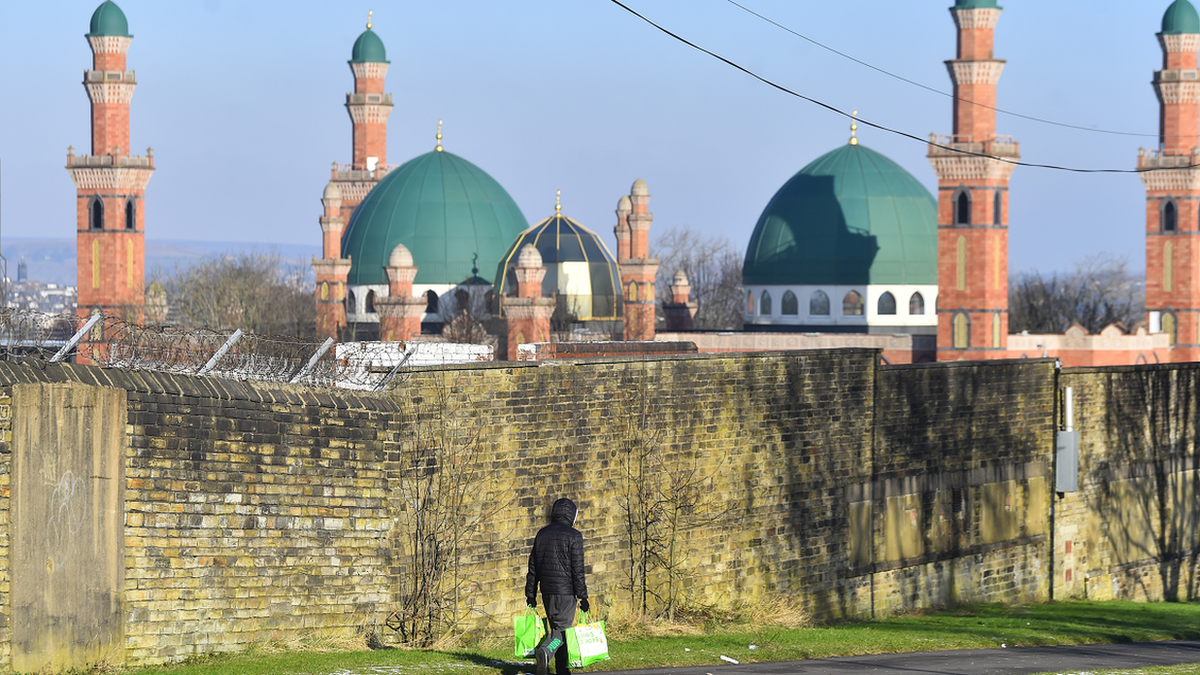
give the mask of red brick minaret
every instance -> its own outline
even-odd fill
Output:
[[[389,256],[388,263],[384,268],[389,280],[389,295],[375,299],[375,305],[380,316],[380,325],[379,332],[381,341],[408,341],[421,333],[421,321],[427,302],[425,297],[413,297],[413,281],[418,270],[414,262],[410,251],[402,244],[396,244]]]
[[[542,297],[542,285],[546,272],[543,260],[537,249],[531,244],[526,244],[519,251],[514,273],[517,282],[516,297],[502,297],[504,312],[507,319],[507,344],[506,359],[512,361],[518,360],[518,346],[525,343],[548,342],[550,338],[550,320],[556,305],[555,299]]]
[[[89,155],[76,155],[73,148],[68,149],[67,168],[77,190],[77,314],[84,318],[97,310],[138,322],[143,320],[144,288],[144,189],[154,170],[152,151],[148,149],[145,157],[130,155],[129,105],[136,83],[134,72],[126,70],[126,53],[132,40],[125,15],[116,4],[108,0],[95,9],[86,37],[93,53],[93,68],[84,73],[84,85],[91,102],[92,147]]]
[[[958,0],[950,10],[958,29],[957,58],[947,62],[955,93],[953,136],[931,138],[928,156],[939,181],[938,210],[938,360],[1005,358],[1008,329],[1007,265],[1008,237],[1008,186],[1013,164],[960,151],[1013,159],[1019,158],[1018,145],[1010,138],[995,135],[996,86],[1005,62],[993,58],[994,29],[1001,11],[994,0]]]
[[[356,40],[349,63],[355,82],[355,91],[346,95],[346,107],[352,122],[352,163],[348,166],[333,164],[330,183],[326,187],[322,200],[324,214],[320,219],[323,235],[323,256],[312,262],[316,278],[317,332],[319,337],[339,337],[340,329],[347,324],[345,307],[346,283],[351,267],[351,259],[342,257],[341,240],[355,208],[387,173],[389,168],[386,162],[386,124],[392,108],[391,95],[384,92],[385,80],[389,65],[383,43],[374,32],[370,12],[366,29]]]
[[[1197,61],[1200,48],[1200,20],[1194,7],[1186,0],[1177,0],[1167,9],[1158,38],[1164,54],[1163,69],[1155,72],[1153,84],[1160,103],[1160,140],[1158,150],[1139,152],[1138,169],[1170,169],[1146,171],[1140,173],[1146,192],[1146,307],[1152,330],[1156,325],[1171,336],[1171,359],[1176,362],[1200,360],[1200,211],[1200,170],[1179,168],[1200,163],[1197,135],[1200,130],[1200,74]]]
[[[655,291],[654,282],[658,267],[658,260],[650,257],[649,248],[649,230],[654,219],[648,208],[650,197],[646,183],[638,178],[632,186],[630,195],[620,199],[616,213],[618,221],[614,229],[618,244],[618,265],[620,269],[623,294],[624,339],[630,341],[653,340],[655,333]]]

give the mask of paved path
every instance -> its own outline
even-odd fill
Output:
[[[1063,646],[999,649],[921,652],[735,665],[731,664],[620,671],[626,675],[884,675],[1019,675],[1048,672],[1067,673],[1190,663],[1200,663],[1200,640],[1103,645]]]

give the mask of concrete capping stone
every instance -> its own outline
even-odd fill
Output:
[[[1016,364],[1024,365],[1047,364],[1055,365],[1059,361],[1055,358],[1044,358],[1017,359],[976,360],[972,361],[953,361],[929,363],[901,364],[885,364],[880,366],[880,370],[886,371],[899,370],[928,369],[942,369],[949,368],[953,369],[991,367],[997,367],[1001,366],[1009,368]],[[1106,371],[1117,367],[1102,367],[1097,370]],[[1143,366],[1132,366],[1129,368],[1140,368]],[[1086,369],[1073,369],[1077,370],[1088,370]]]

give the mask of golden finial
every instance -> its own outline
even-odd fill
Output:
[[[556,215],[559,215],[561,211],[561,204],[560,200],[561,194],[561,189],[556,191]]]
[[[442,121],[440,118],[438,124],[438,129],[436,137],[437,140],[436,151],[440,152],[444,150],[443,149],[441,144],[442,136],[441,129],[442,125]]]
[[[367,30],[371,30],[372,28],[372,18],[373,10],[369,9],[368,14],[368,21],[366,25]]]
[[[858,127],[856,120],[857,114],[857,110],[855,109],[852,114],[852,123],[850,128],[852,133],[849,143],[851,145],[858,145],[858,140],[856,136],[856,131]]]

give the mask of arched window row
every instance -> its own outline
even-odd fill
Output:
[[[754,291],[748,291],[746,298],[746,311],[748,315],[771,316],[774,312],[774,303],[770,291],[763,289],[756,298]],[[822,317],[831,315],[831,302],[827,293],[821,290],[815,290],[809,295],[808,315]],[[851,290],[843,298],[841,316],[863,316],[865,312],[865,300],[858,291]],[[876,309],[878,315],[887,316],[894,316],[898,314],[899,304],[893,292],[885,291],[878,299]],[[799,298],[792,290],[788,290],[783,294],[779,309],[781,316],[799,316]],[[913,292],[908,299],[908,316],[921,316],[925,314],[925,301],[921,292]]]

